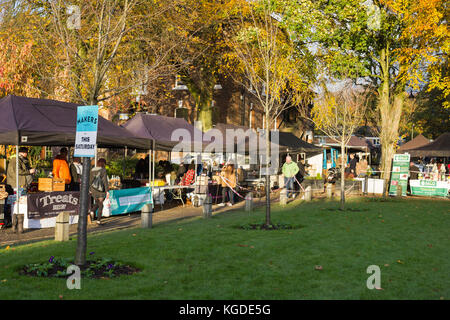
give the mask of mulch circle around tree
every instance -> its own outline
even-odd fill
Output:
[[[102,258],[94,260],[87,260],[85,265],[80,267],[81,277],[97,279],[113,278],[122,275],[130,275],[141,271],[140,269],[108,258]],[[72,260],[61,258],[56,258],[52,256],[46,263],[36,263],[28,264],[22,267],[19,272],[21,275],[25,275],[39,277],[48,277],[65,278],[74,273],[67,273],[67,269],[69,266],[74,264]]]
[[[275,230],[286,230],[299,229],[303,227],[304,226],[298,225],[293,225],[285,223],[281,223],[273,224],[268,225],[264,223],[259,223],[261,224],[246,224],[239,226],[240,229],[247,230],[268,230],[266,231]]]

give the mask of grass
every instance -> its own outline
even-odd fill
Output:
[[[66,279],[36,278],[19,275],[17,271],[22,265],[47,261],[50,256],[70,258],[75,255],[76,239],[63,243],[47,241],[0,250],[0,298],[5,299],[59,299],[60,294],[65,299],[444,299],[450,299],[450,221],[449,200],[392,199],[384,202],[367,199],[355,199],[348,202],[349,211],[333,210],[339,203],[320,200],[307,203],[294,202],[283,208],[273,207],[273,222],[301,225],[300,229],[268,231],[238,229],[239,225],[263,222],[264,208],[251,213],[239,211],[223,213],[206,220],[199,218],[155,225],[153,229],[132,229],[88,236],[88,252],[95,252],[93,256],[111,258],[139,267],[143,272],[108,280],[82,279],[81,290],[67,290]],[[365,284],[369,276],[366,272],[368,265],[378,265],[381,270],[381,290],[368,290]],[[322,266],[323,270],[315,270],[316,265]]]

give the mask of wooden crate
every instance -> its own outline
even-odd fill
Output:
[[[64,179],[53,178],[39,178],[38,181],[38,190],[41,191],[49,192],[56,191],[65,191],[65,183]]]
[[[53,184],[52,186],[53,190],[51,191],[65,191],[65,180],[63,179],[53,178]]]
[[[49,192],[53,191],[53,179],[51,178],[39,178],[38,181],[38,190],[40,191],[44,191]]]

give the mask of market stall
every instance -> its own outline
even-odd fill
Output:
[[[203,141],[203,132],[193,126],[183,119],[150,114],[139,113],[122,126],[137,136],[146,139],[154,140],[154,150],[150,157],[153,161],[149,163],[155,163],[155,155],[156,151],[165,151],[169,152],[168,159],[174,160],[179,163],[183,161],[190,163],[193,160],[196,166],[202,164],[202,151],[209,142]],[[156,179],[155,170],[155,166],[149,168],[149,180],[141,180],[141,184],[151,185],[153,188],[153,199],[155,204],[162,207],[166,200],[180,200],[184,206],[186,198],[193,198],[191,190],[195,192],[195,183],[191,186],[183,186],[174,184],[173,181],[165,181],[161,179]],[[172,152],[175,146],[184,152]]]
[[[421,134],[418,135],[418,136],[402,145],[400,147],[397,151],[397,153],[402,153],[409,152],[409,150],[421,147],[430,143],[430,140],[426,138]]]
[[[446,158],[450,157],[450,132],[448,132],[443,134],[433,141],[420,147],[407,150],[411,157],[439,157]]]
[[[425,164],[421,172],[418,173],[418,179],[410,180],[411,194],[413,195],[426,196],[435,196],[448,197],[450,188],[450,177],[444,168],[449,165],[450,151],[450,132],[448,132],[443,134],[433,141],[420,147],[407,150],[411,157],[434,158],[432,162]]]
[[[223,152],[222,163],[230,161],[234,164],[235,168],[243,171],[241,182],[237,176],[238,184],[254,191],[263,190],[265,185],[265,179],[264,172],[267,168],[264,164],[266,144],[264,133],[252,128],[230,124],[218,123],[210,130],[206,132],[204,136],[206,141],[217,141],[217,136],[221,137],[222,146],[220,146]],[[288,153],[289,147],[282,145],[280,135],[276,144],[274,140],[270,142],[270,150],[278,150],[275,161],[272,160],[270,168],[270,181],[271,187],[278,186],[278,171],[280,164],[279,154],[284,154]],[[220,175],[220,167],[212,174]],[[243,188],[239,193],[243,193]],[[279,130],[277,133],[282,134]],[[218,180],[219,185],[221,180]]]
[[[8,96],[0,100],[0,143],[6,145],[15,145],[17,155],[19,146],[65,146],[70,147],[74,145],[75,141],[77,110],[78,105],[54,100],[29,98],[14,96]],[[25,190],[21,188],[15,190],[14,194],[9,196],[7,201],[12,206],[11,213],[16,214],[24,214],[24,228],[38,228],[54,226],[57,215],[61,212],[66,211],[70,213],[70,223],[77,223],[79,196],[79,192],[66,191],[56,188],[54,179],[50,181],[51,189]],[[99,116],[98,125],[97,146],[107,148],[127,147],[149,150],[151,146],[151,140],[139,138],[124,128],[118,126]],[[16,167],[16,185],[18,185],[18,171]],[[19,201],[15,201],[17,193],[20,193]]]

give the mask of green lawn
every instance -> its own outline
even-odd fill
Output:
[[[67,290],[65,279],[32,278],[18,275],[17,269],[25,264],[48,261],[49,257],[73,257],[75,252],[76,239],[61,244],[51,241],[0,249],[0,299],[58,299],[61,294],[66,299],[443,299],[450,299],[450,202],[446,200],[389,199],[385,202],[364,199],[348,201],[348,206],[352,211],[341,212],[331,209],[339,207],[337,203],[316,200],[310,203],[292,203],[284,209],[275,206],[273,210],[273,222],[300,224],[302,228],[294,230],[260,231],[241,230],[235,227],[244,223],[263,222],[264,208],[250,213],[239,211],[220,214],[208,220],[199,218],[156,225],[153,229],[133,229],[88,236],[88,252],[95,252],[94,257],[108,257],[132,264],[142,269],[142,273],[105,280],[82,279],[81,290]],[[365,284],[370,275],[365,272],[369,265],[378,265],[381,269],[381,290],[368,290]],[[314,265],[321,265],[324,270],[315,270]]]

